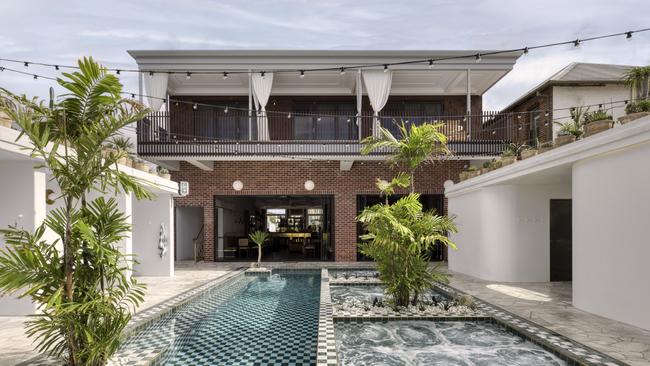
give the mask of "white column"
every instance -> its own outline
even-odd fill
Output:
[[[252,77],[251,70],[249,70],[248,75],[248,141],[252,140],[252,110],[253,106],[252,85]]]
[[[46,176],[44,172],[33,169],[34,162],[26,161],[0,161],[0,180],[2,189],[0,191],[0,228],[6,228],[10,225],[16,225],[32,232],[43,222],[46,212],[45,194],[46,188]],[[1,296],[0,301],[0,315],[9,316],[24,315],[34,313],[36,307],[29,298],[19,299],[14,296]],[[4,249],[5,245],[4,237],[0,237],[0,248]]]
[[[363,89],[362,82],[361,69],[358,69],[356,83],[356,94],[357,110],[357,114],[356,121],[358,129],[358,139],[361,140],[362,138],[362,94]]]
[[[472,126],[471,109],[471,73],[470,69],[466,69],[466,110],[467,126],[468,140],[471,139]]]
[[[132,238],[134,257],[139,263],[134,266],[134,274],[138,276],[174,276],[174,216],[172,195],[168,193],[156,193],[154,200],[138,200],[133,197],[132,202],[133,211],[132,222],[133,227]],[[161,225],[163,225],[166,238],[165,252],[161,257],[160,242],[160,233]]]

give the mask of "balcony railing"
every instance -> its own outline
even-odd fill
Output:
[[[317,116],[298,113],[289,115],[270,112],[266,116],[269,132],[269,140],[258,140],[258,123],[262,123],[263,118],[247,111],[235,110],[225,111],[221,108],[215,109],[168,112],[157,112],[138,122],[138,154],[146,156],[193,156],[268,155],[360,155],[360,140],[371,135],[374,118],[370,116],[357,117],[353,114],[323,112]],[[380,124],[398,137],[400,123],[411,124],[442,123],[441,132],[448,136],[450,149],[457,155],[472,156],[482,156],[499,155],[506,143],[518,139],[516,119],[507,114],[485,113],[468,117],[456,115],[428,116],[404,116],[388,111],[379,116]],[[376,154],[385,154],[389,151],[380,151]]]

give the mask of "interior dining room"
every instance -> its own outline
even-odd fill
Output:
[[[262,261],[326,261],[334,259],[333,217],[333,198],[329,196],[215,196],[214,201],[215,238],[214,257],[220,261],[237,261],[258,260],[258,246],[250,240],[249,234],[259,230],[267,232],[269,237],[262,249]]]

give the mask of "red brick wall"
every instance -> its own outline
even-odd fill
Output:
[[[207,260],[214,260],[214,240],[213,199],[215,195],[332,195],[334,199],[334,227],[335,257],[336,261],[356,261],[356,195],[361,194],[377,194],[375,183],[376,178],[391,179],[397,171],[383,163],[375,162],[355,163],[350,171],[341,171],[339,161],[215,161],[213,171],[203,171],[187,163],[181,163],[181,171],[172,172],[172,179],[176,181],[188,181],[190,186],[190,195],[174,199],[177,206],[200,206],[204,208],[204,218],[205,252]],[[458,173],[464,168],[465,161],[447,161],[421,167],[416,174],[416,190],[424,194],[440,194],[444,193],[443,184],[448,179],[458,182]],[[234,180],[243,181],[244,189],[238,192],[231,187]],[[304,183],[307,179],[315,182],[315,189],[309,192],[304,189]]]
[[[529,141],[530,131],[532,124],[532,114],[527,112],[540,110],[542,112],[539,124],[537,127],[537,133],[540,144],[541,143],[553,140],[552,131],[553,125],[552,121],[553,117],[552,104],[552,86],[550,86],[525,99],[503,112],[526,112],[520,114],[521,118],[515,119],[523,128],[517,132],[518,141],[526,144],[533,145],[534,141]],[[546,117],[544,111],[548,111],[549,115]]]

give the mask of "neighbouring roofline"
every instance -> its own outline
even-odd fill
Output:
[[[549,87],[556,86],[586,86],[593,85],[616,84],[622,84],[623,80],[607,78],[576,80],[564,80],[563,78],[578,66],[584,65],[606,67],[631,68],[635,66],[627,65],[601,64],[592,63],[572,62],[555,73],[551,76],[516,99],[500,111],[507,112],[533,96],[538,92]]]

